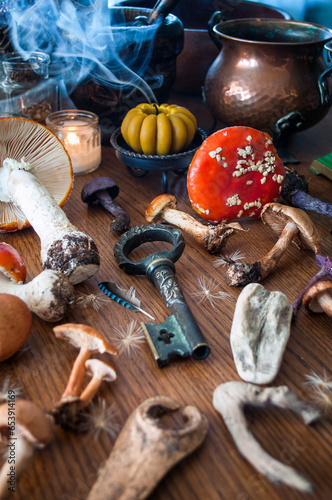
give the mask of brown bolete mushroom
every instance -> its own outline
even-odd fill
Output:
[[[249,263],[235,262],[230,259],[224,259],[228,266],[226,274],[226,279],[229,285],[234,286],[243,286],[255,282],[260,282],[269,274],[274,270],[277,264],[286,251],[292,241],[300,250],[312,250],[315,254],[319,253],[321,244],[320,236],[314,224],[310,218],[303,210],[276,203],[269,203],[264,206],[261,214],[261,218],[264,224],[268,225],[279,237],[278,241],[270,251],[258,261],[253,264]]]
[[[119,187],[113,179],[109,177],[96,177],[85,184],[82,189],[81,194],[81,200],[91,206],[98,202],[109,212],[116,218],[111,224],[111,228],[119,234],[121,234],[128,230],[130,225],[130,217],[115,200],[119,193]]]
[[[9,432],[7,447],[8,458],[3,465],[0,474],[0,498],[5,499],[14,492],[17,481],[26,468],[32,456],[35,449],[41,449],[50,443],[53,437],[53,433],[54,427],[52,419],[37,405],[27,400],[18,400],[13,403],[10,401],[0,406],[0,429],[1,433]],[[15,416],[15,425],[11,427],[9,416]]]
[[[167,222],[178,227],[195,238],[201,244],[211,253],[215,253],[221,250],[225,245],[227,239],[237,231],[242,229],[239,223],[229,223],[231,224],[222,223],[215,226],[209,225],[204,225],[186,213],[178,210],[178,204],[175,196],[168,194],[161,194],[154,199],[147,208],[145,212],[145,218],[147,222],[153,222],[162,219]]]
[[[0,293],[11,294],[23,300],[30,310],[43,320],[53,322],[61,320],[69,311],[75,300],[75,293],[73,285],[64,274],[50,270],[45,270],[28,283],[24,283],[26,276],[26,269],[23,259],[17,250],[9,244],[0,242]]]
[[[68,219],[61,207],[67,199],[72,189],[73,181],[72,167],[68,154],[57,137],[45,127],[35,121],[12,117],[0,120],[0,206],[0,232],[14,231],[31,225],[39,236],[41,245],[41,260],[43,268],[62,272],[75,284],[91,277],[98,271],[100,262],[97,248],[92,238],[77,229]]]
[[[116,372],[113,367],[102,361],[98,359],[90,359],[86,361],[85,366],[87,373],[92,377],[90,381],[80,396],[81,403],[81,407],[84,408],[90,403],[97,392],[102,382],[103,381],[108,382],[112,382],[116,380],[117,376]]]
[[[68,400],[66,399],[76,398],[80,395],[82,384],[86,372],[85,363],[93,353],[102,353],[107,352],[114,355],[118,355],[118,350],[110,344],[108,344],[98,332],[93,328],[87,325],[81,324],[68,323],[56,326],[53,329],[56,338],[66,340],[73,346],[79,349],[79,353],[74,363],[69,380],[64,392],[61,397],[61,402]]]
[[[321,313],[325,312],[327,315],[332,317],[332,281],[328,280],[322,280],[312,285],[302,297],[302,303],[307,310],[314,313]]]
[[[25,342],[31,332],[32,320],[31,312],[25,302],[19,298],[9,294],[4,293],[0,293],[0,362],[6,360],[16,353]]]

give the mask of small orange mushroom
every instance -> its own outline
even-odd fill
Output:
[[[113,355],[118,355],[118,350],[110,344],[108,344],[96,330],[88,325],[68,323],[56,326],[53,329],[55,336],[60,339],[67,340],[70,344],[79,349],[79,353],[75,361],[70,375],[69,380],[64,392],[61,397],[61,401],[69,400],[72,398],[77,398],[80,394],[83,381],[86,372],[85,363],[93,353],[102,353],[107,352]]]
[[[209,225],[204,225],[186,213],[178,210],[178,205],[175,196],[168,194],[161,194],[154,199],[147,208],[145,212],[145,218],[148,222],[152,222],[161,219],[178,227],[195,238],[201,244],[210,252],[213,253],[220,251],[226,244],[226,240],[238,230],[242,230],[240,224],[236,223],[227,224],[223,223],[215,226]]]

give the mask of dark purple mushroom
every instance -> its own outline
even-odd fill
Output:
[[[130,225],[130,219],[128,215],[115,200],[119,193],[119,188],[116,182],[112,178],[106,177],[96,177],[85,184],[82,189],[81,194],[81,200],[91,206],[99,202],[103,207],[115,217],[115,219],[111,224],[111,228],[119,234],[121,234],[128,230]]]
[[[308,185],[303,176],[301,176],[296,172],[290,169],[286,169],[287,172],[285,177],[285,181],[281,195],[284,200],[290,205],[305,210],[313,211],[317,213],[332,217],[332,205],[312,196],[308,192]]]

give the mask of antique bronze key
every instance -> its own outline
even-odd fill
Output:
[[[186,357],[191,356],[195,359],[200,360],[208,356],[210,349],[195,319],[188,306],[175,276],[175,263],[183,253],[185,243],[181,232],[169,226],[158,224],[136,227],[123,234],[115,246],[114,253],[121,269],[130,274],[146,275],[149,280],[156,286],[172,315],[167,317],[163,324],[150,323],[142,324],[147,340],[159,367],[163,366],[176,356]],[[163,241],[173,244],[172,249],[153,253],[135,262],[127,258],[131,251],[145,242]]]

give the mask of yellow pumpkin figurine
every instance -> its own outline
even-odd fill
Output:
[[[142,103],[131,109],[126,115],[121,125],[121,131],[124,141],[137,153],[142,153],[146,155],[162,155],[175,154],[184,151],[191,143],[195,135],[197,124],[196,118],[187,108],[172,104],[163,104],[159,105],[155,104]]]

